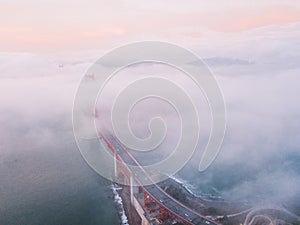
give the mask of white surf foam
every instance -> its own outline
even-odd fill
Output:
[[[123,202],[121,197],[118,192],[118,190],[121,190],[122,188],[115,184],[112,184],[111,187],[112,190],[114,195],[114,199],[117,204],[118,204],[119,212],[121,220],[121,225],[129,225],[128,219],[125,212]]]

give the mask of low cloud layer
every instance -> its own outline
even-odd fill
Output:
[[[204,174],[194,171],[192,176],[204,177],[208,185],[221,185],[218,187],[225,197],[232,196],[238,199],[261,194],[266,197],[266,201],[271,200],[283,202],[287,199],[299,198],[300,177],[299,173],[300,115],[299,97],[300,71],[299,65],[300,59],[300,43],[299,24],[292,24],[288,26],[272,26],[245,32],[234,36],[238,41],[225,42],[233,38],[228,34],[222,34],[210,44],[206,45],[206,38],[193,42],[193,50],[200,55],[211,68],[216,77],[223,92],[226,102],[228,119],[226,136],[220,153],[214,165]],[[34,54],[0,53],[0,111],[1,115],[0,122],[0,151],[3,161],[11,154],[18,149],[25,152],[38,151],[50,154],[45,147],[56,139],[68,142],[73,142],[71,115],[73,101],[76,90],[81,78],[91,64],[100,54],[96,52],[89,52],[76,55],[61,54],[41,55]],[[145,125],[144,121],[134,120],[136,128]],[[216,182],[221,170],[225,173],[225,177]],[[142,117],[143,106],[135,112]],[[155,108],[151,108],[149,115],[153,114]],[[229,177],[237,176],[237,181]],[[196,168],[196,163],[191,166]],[[227,176],[230,183],[226,182]],[[222,182],[227,185],[221,186]],[[170,118],[176,115],[172,114]]]

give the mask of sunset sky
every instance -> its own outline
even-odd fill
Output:
[[[300,21],[300,2],[295,0],[281,1],[276,0],[262,1],[257,0],[251,1],[200,1],[196,0],[188,1],[163,1],[155,0],[146,2],[125,0],[119,1],[104,0],[100,1],[92,0],[88,4],[84,1],[52,1],[46,0],[42,1],[32,0],[26,1],[2,0],[0,11],[0,51],[31,52],[57,51],[103,49],[107,50],[111,48],[128,42],[149,39],[172,41],[180,43],[184,41],[190,42],[190,40],[205,38],[209,32],[232,33],[241,32],[269,25],[280,25]]]
[[[149,77],[160,78],[178,86],[192,101],[199,114],[200,140],[196,153],[186,167],[176,175],[195,195],[221,198],[226,202],[248,202],[254,206],[267,203],[300,210],[300,103],[300,0],[143,0],[69,0],[0,0],[0,209],[0,224],[42,224],[47,225],[120,224],[120,210],[116,205],[109,183],[91,169],[81,155],[73,132],[74,110],[74,100],[78,93],[78,86],[82,80],[90,85],[99,84],[98,77],[103,80],[105,88],[98,93],[95,113],[88,113],[84,107],[81,112],[88,117],[95,116],[104,127],[112,128],[113,117],[111,112],[117,98],[135,82]],[[102,74],[89,73],[92,65],[116,65],[114,59],[101,64],[98,60],[113,49],[134,42],[143,42],[148,40],[172,43],[193,52],[202,59],[214,76],[223,95],[226,107],[226,131],[219,154],[209,169],[204,172],[198,172],[200,158],[210,137],[210,131],[215,129],[205,89],[199,88],[191,77],[180,68],[160,63],[135,63],[113,73],[109,79],[103,79]],[[163,96],[160,100],[153,94],[139,99],[122,124],[130,124],[137,137],[146,138],[152,131],[149,125],[153,118],[162,117],[167,127],[166,142],[161,145],[150,156],[141,154],[139,159],[145,159],[146,164],[166,159],[180,141],[182,118],[190,118],[190,110],[186,110],[184,99],[176,105]],[[161,90],[176,98],[181,93],[159,86]],[[146,87],[157,89],[156,85],[146,83]],[[178,115],[176,108],[184,108],[183,113]],[[164,53],[155,47],[154,53]],[[191,128],[188,135],[192,134],[197,129]],[[192,61],[190,67],[198,65]],[[120,110],[119,115],[127,115]],[[137,93],[144,88],[139,86]]]

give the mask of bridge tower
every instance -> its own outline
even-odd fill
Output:
[[[117,153],[114,153],[114,159],[115,177],[116,181],[125,185],[129,187],[130,191],[130,199],[132,205],[133,203],[133,178],[131,170],[129,169],[127,165]],[[117,163],[117,161],[121,162],[122,163]]]

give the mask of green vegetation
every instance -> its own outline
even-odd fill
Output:
[[[173,185],[171,185],[166,188],[166,192],[174,198],[182,203],[187,204],[185,205],[191,206],[186,196],[181,187],[176,187]]]

